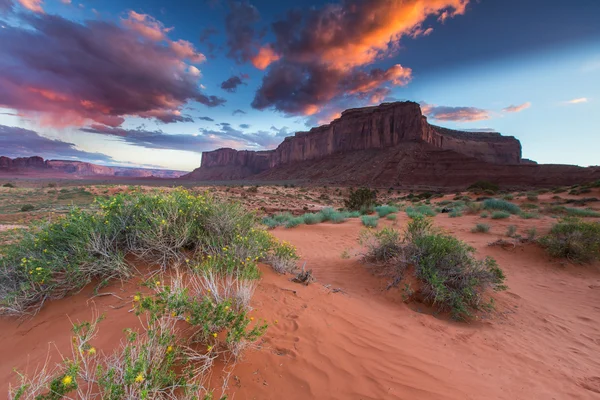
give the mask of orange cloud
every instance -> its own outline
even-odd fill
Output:
[[[474,107],[462,107],[440,106],[423,103],[422,102],[421,107],[423,114],[430,118],[443,121],[469,122],[471,121],[486,120],[491,118],[490,112],[487,110],[481,109]]]
[[[262,70],[266,69],[271,63],[276,61],[280,59],[280,55],[279,55],[273,50],[271,46],[264,46],[260,48],[260,49],[257,55],[252,58],[252,63],[257,69]]]
[[[41,0],[18,0],[21,5],[27,9],[31,11],[40,13],[44,13],[44,11],[42,7],[43,1]]]
[[[147,38],[156,41],[161,41],[166,39],[166,34],[174,28],[165,28],[163,24],[152,16],[145,14],[141,14],[134,11],[129,11],[127,19],[123,19],[123,24],[129,28],[137,32]],[[26,0],[31,1],[33,0]]]
[[[589,99],[584,97],[585,98],[576,98],[568,101],[565,103],[572,104],[577,104],[586,103],[590,100]]]
[[[511,105],[503,109],[504,112],[514,113],[515,112],[520,112],[532,106],[530,102],[527,102],[519,105]]]
[[[193,44],[188,41],[184,40],[180,40],[176,41],[171,41],[170,46],[176,55],[183,59],[187,59],[194,63],[201,63],[206,61],[206,57],[202,54],[198,52],[193,45]]]
[[[377,59],[395,49],[390,47],[390,42],[397,43],[403,36],[412,34],[430,15],[438,15],[441,21],[464,13],[469,0],[411,0],[401,2],[397,1],[355,2],[347,7],[343,5],[330,5],[316,17],[305,25],[305,31],[300,33],[301,38],[309,37],[311,41],[292,43],[298,61],[306,62],[318,60],[336,68],[345,69],[372,63]]]

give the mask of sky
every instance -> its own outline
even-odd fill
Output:
[[[74,159],[108,165],[137,166],[190,171],[199,166],[202,152],[224,147],[255,150],[275,148],[285,137],[332,121],[345,109],[403,100],[417,101],[431,124],[467,131],[493,130],[520,139],[524,157],[543,163],[600,165],[600,0],[349,0],[335,1],[297,0],[293,2],[258,0],[0,0],[0,155],[12,157],[39,155],[48,159]]]

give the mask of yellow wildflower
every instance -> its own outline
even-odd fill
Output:
[[[254,317],[250,317],[250,320],[253,321],[254,319]]]
[[[217,333],[213,333],[213,337],[217,338],[215,337],[217,337]]]
[[[73,379],[72,376],[68,375],[66,375],[62,380],[62,384],[65,386],[69,386],[73,383]]]
[[[213,348],[213,346],[207,346],[207,351],[209,351],[210,352]]]
[[[173,347],[172,346],[168,346],[166,350],[167,353],[169,353],[173,351]]]
[[[88,350],[88,354],[91,355],[97,354],[96,353],[96,349],[93,347],[92,347]]]
[[[140,383],[144,381],[145,380],[144,376],[141,373],[136,376],[135,381],[136,383]]]
[[[159,281],[157,281],[155,282],[156,286],[160,286],[161,282]]]
[[[133,298],[133,301],[136,302],[140,301],[141,299],[139,295],[135,295]]]

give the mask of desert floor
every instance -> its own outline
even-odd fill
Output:
[[[499,220],[483,220],[478,214],[449,219],[448,214],[437,214],[434,223],[476,248],[478,257],[493,256],[505,273],[509,290],[495,294],[496,309],[469,323],[454,322],[444,315],[434,315],[426,305],[403,302],[403,287],[387,289],[388,279],[375,274],[360,261],[359,233],[363,228],[358,218],[339,224],[324,223],[287,229],[279,226],[272,233],[296,246],[301,256],[299,265],[311,270],[318,281],[305,287],[263,265],[263,277],[252,301],[254,316],[269,322],[269,329],[256,348],[248,351],[232,373],[229,392],[239,399],[600,399],[600,265],[575,265],[551,258],[535,244],[500,247],[487,244],[506,236],[508,225],[515,225],[519,233],[533,227],[543,236],[556,219],[545,214],[533,219],[522,219],[516,216]],[[95,311],[106,315],[94,344],[100,351],[109,352],[119,343],[124,328],[140,325],[137,317],[130,312],[133,293],[140,290],[140,278],[125,282],[114,282],[100,290],[99,297],[90,286],[77,295],[48,303],[35,317],[20,320],[5,318],[0,320],[0,393],[6,393],[10,382],[15,382],[14,369],[32,372],[49,357],[54,361],[60,360],[60,354],[70,354],[70,321],[88,321]],[[289,209],[296,212],[337,204],[342,197],[334,190],[312,189],[302,193],[300,188],[260,188],[259,195],[246,195],[245,189],[218,188],[214,191],[220,196],[241,199],[264,211]],[[3,202],[4,214],[0,215],[0,229],[5,239],[11,240],[7,224],[27,224],[38,215],[22,215],[13,209],[34,198],[32,193],[11,203]],[[58,199],[60,188],[50,202],[40,200],[39,217],[62,210],[66,203]],[[405,212],[398,212],[396,221],[381,220],[379,227],[392,226],[401,230],[409,220]],[[111,194],[127,188],[122,187],[93,187],[86,190],[94,194]],[[489,233],[471,233],[472,226],[484,221],[492,227]],[[553,194],[539,195],[538,203],[550,202]],[[214,384],[219,385],[223,375],[215,373]],[[76,199],[91,197],[76,191]],[[586,197],[600,197],[597,191]],[[25,189],[46,192],[52,189]],[[55,209],[41,205],[56,204]],[[454,194],[436,200],[453,198]],[[522,198],[514,203],[528,202]],[[561,194],[563,198],[578,198]],[[4,189],[0,195],[9,196]]]

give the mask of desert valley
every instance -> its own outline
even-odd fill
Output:
[[[83,398],[101,384],[95,368],[103,362],[114,367],[128,359],[114,359],[120,351],[137,351],[154,368],[175,368],[178,356],[203,367],[195,377],[203,392],[242,398],[368,398],[471,399],[594,398],[600,394],[598,351],[600,347],[600,276],[599,265],[600,171],[594,168],[539,164],[521,159],[521,145],[516,139],[494,134],[479,136],[429,126],[415,103],[399,103],[345,113],[330,125],[285,139],[276,150],[257,154],[224,149],[204,155],[202,166],[191,174],[165,179],[71,172],[68,178],[27,165],[4,169],[0,218],[4,247],[2,285],[2,392],[20,387],[33,393],[34,374],[46,374],[46,382],[66,374],[53,366],[63,358],[77,367],[77,392]],[[426,220],[432,235],[458,240],[431,261],[441,275],[425,276],[410,248],[409,230]],[[191,285],[184,293],[231,306],[247,321],[240,327],[224,322],[189,321],[200,311],[175,300],[186,281]],[[125,329],[170,331],[174,335],[161,351],[142,341],[129,348],[123,338]],[[493,259],[503,277],[456,275],[484,273],[487,259]],[[112,227],[107,232],[83,225],[82,219],[96,218]],[[259,251],[255,229],[273,238],[272,246]],[[101,317],[102,321],[73,334],[73,325]],[[121,266],[105,269],[103,258],[124,257]],[[239,329],[243,354],[233,347],[231,329]],[[224,257],[224,269],[210,262],[211,257]],[[196,222],[203,221],[202,233],[192,234]],[[240,235],[249,235],[257,243],[239,242]],[[235,282],[218,274],[234,270]],[[161,365],[175,351],[174,365]],[[204,201],[216,208],[216,213],[205,212]],[[474,279],[473,287],[459,283],[460,279]],[[133,228],[137,239],[126,237]]]
[[[203,0],[102,0],[0,0],[0,399],[19,400],[574,400],[600,400],[600,118],[597,108],[600,90],[600,1],[484,0]]]

